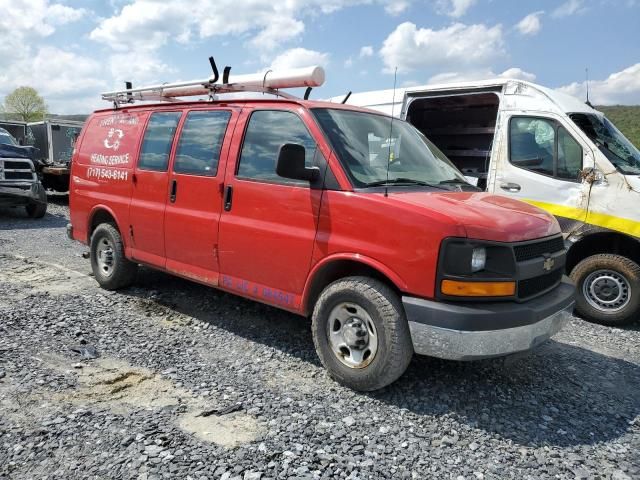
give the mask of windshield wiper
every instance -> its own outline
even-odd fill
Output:
[[[364,186],[367,187],[384,186],[391,185],[415,185],[424,186],[446,190],[445,188],[440,185],[422,181],[408,178],[399,177],[397,178],[391,178],[387,180],[382,180],[368,183]]]
[[[447,179],[449,180],[444,180],[439,182],[440,185],[453,184],[472,185],[468,182],[460,179]]]

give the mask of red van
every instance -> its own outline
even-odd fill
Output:
[[[558,332],[569,318],[574,305],[574,287],[564,276],[565,249],[558,222],[549,214],[528,204],[475,190],[430,142],[408,123],[353,106],[295,99],[260,99],[164,103],[100,110],[89,118],[79,138],[73,159],[70,192],[71,223],[68,228],[70,237],[89,245],[95,279],[106,289],[121,289],[133,283],[139,263],[312,318],[313,339],[322,363],[337,381],[357,390],[375,390],[391,383],[405,371],[414,353],[467,361],[529,350]]]

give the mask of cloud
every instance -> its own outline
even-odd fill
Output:
[[[374,52],[374,50],[372,46],[363,46],[360,50],[359,57],[362,58],[369,57],[373,56]]]
[[[454,18],[459,18],[465,15],[470,8],[478,1],[476,0],[437,0],[436,5],[436,9],[438,13],[443,14],[450,16]]]
[[[76,9],[55,3],[51,3],[47,0],[12,0],[0,2],[0,65],[6,66],[11,61],[22,57],[34,41],[48,36],[55,32],[57,26],[80,19],[86,12],[82,9]]]
[[[329,54],[303,48],[294,48],[284,52],[276,57],[271,63],[270,69],[277,70],[297,68],[318,65],[325,67],[329,64]]]
[[[584,5],[584,0],[568,0],[562,4],[554,10],[550,15],[554,18],[561,18],[585,12],[587,8]]]
[[[290,0],[275,3],[271,0],[191,0],[187,9],[182,0],[133,0],[109,18],[104,18],[90,34],[91,39],[121,51],[132,49],[157,49],[173,41],[183,43],[227,35],[248,35],[248,44],[263,51],[270,51],[301,34],[305,27],[303,20],[307,16],[330,13],[352,6],[375,3],[383,6],[388,13],[397,14],[408,8],[411,0]]]
[[[451,68],[468,70],[474,67],[485,65],[495,58],[504,54],[504,44],[501,24],[490,28],[482,24],[468,25],[457,23],[440,30],[434,30],[426,28],[419,28],[411,22],[406,22],[399,25],[384,41],[380,54],[385,66],[384,72],[392,73],[397,65],[399,73],[405,73],[420,68],[444,66]]]
[[[530,81],[535,81],[536,75],[528,72],[516,67],[508,69],[501,73],[497,74],[490,69],[483,69],[464,72],[451,72],[443,73],[433,76],[428,80],[428,84],[437,84],[463,82],[487,80],[492,79],[516,79]]]
[[[537,11],[526,16],[515,26],[521,34],[531,36],[536,35],[541,30],[542,26],[541,17],[544,13],[544,11]]]
[[[604,80],[593,80],[589,82],[589,94],[591,102],[595,105],[630,104],[640,104],[640,62],[626,68],[619,72],[613,73]],[[586,82],[575,82],[557,89],[563,92],[574,96],[580,99],[586,99]]]
[[[84,17],[88,12],[83,8],[74,8],[60,4],[51,4],[46,11],[46,16],[50,23],[54,25],[63,25],[77,21]]]

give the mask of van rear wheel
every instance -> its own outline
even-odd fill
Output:
[[[575,266],[570,275],[576,284],[578,294],[576,302],[576,310],[585,319],[592,322],[612,326],[620,326],[629,324],[639,319],[640,311],[640,266],[633,261],[623,256],[612,254],[597,254],[583,260]]]
[[[372,391],[388,385],[396,380],[404,373],[412,358],[413,350],[408,324],[398,295],[384,283],[368,277],[349,277],[337,281],[326,287],[316,303],[312,318],[312,330],[315,347],[321,361],[332,377],[341,384],[358,391]]]
[[[124,245],[120,233],[114,225],[107,223],[102,223],[95,229],[91,238],[90,253],[92,270],[96,279],[102,288],[109,290],[114,290],[128,287],[134,282],[137,270],[137,265],[126,258],[124,252]]]

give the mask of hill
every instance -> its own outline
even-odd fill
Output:
[[[618,105],[616,106],[597,106],[596,109],[603,112],[616,126],[636,147],[640,148],[640,106],[624,106]]]

